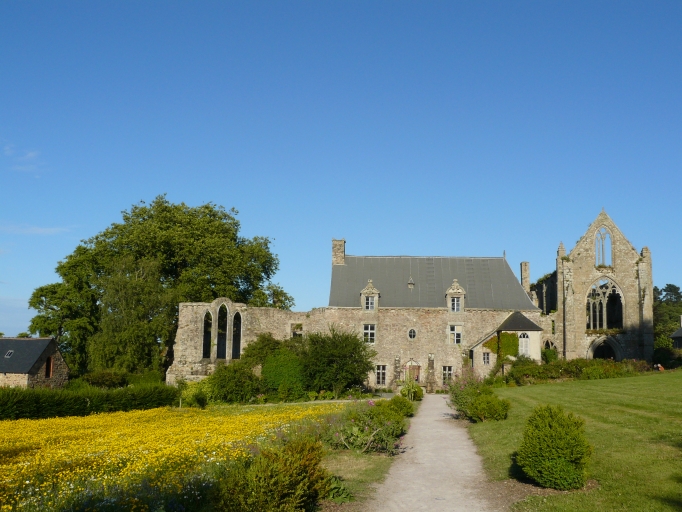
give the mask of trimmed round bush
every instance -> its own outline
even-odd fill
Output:
[[[473,400],[468,409],[468,414],[471,419],[476,422],[482,422],[488,420],[493,420],[497,421],[506,420],[510,406],[509,400],[499,398],[493,394],[481,394]]]
[[[390,407],[404,417],[410,417],[414,415],[414,405],[406,398],[401,395],[395,395],[387,402],[389,407]]]
[[[523,440],[516,457],[516,462],[528,477],[544,487],[562,490],[578,489],[585,485],[587,478],[587,466],[592,450],[586,439],[584,431],[584,420],[570,413],[566,414],[560,406],[545,405],[536,407],[527,422],[523,436]]]

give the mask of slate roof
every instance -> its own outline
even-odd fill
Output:
[[[446,290],[451,286],[455,278],[465,290],[465,308],[512,310],[537,310],[509,266],[505,258],[499,257],[484,258],[462,257],[421,257],[399,256],[395,257],[345,256],[345,265],[333,265],[329,307],[360,307],[360,291],[366,286],[369,278],[380,292],[380,307],[442,308],[446,306],[445,299]],[[414,288],[410,289],[407,284],[411,277],[414,282]]]
[[[670,337],[673,338],[682,338],[682,326],[681,328],[674,332]]]
[[[0,373],[12,373],[25,374],[29,371],[51,342],[53,338],[0,338]],[[9,351],[14,351],[10,358],[6,357]]]
[[[497,331],[503,331],[507,332],[512,331],[540,331],[544,330],[517,310],[506,318],[497,329]]]

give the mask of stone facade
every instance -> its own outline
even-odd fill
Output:
[[[174,348],[174,361],[167,373],[167,383],[174,383],[179,379],[197,381],[212,373],[218,360],[237,359],[243,348],[263,332],[282,339],[311,332],[326,332],[332,326],[357,333],[372,345],[377,354],[375,361],[377,371],[368,376],[367,385],[376,388],[394,387],[409,374],[430,390],[446,385],[447,378],[461,372],[463,362],[467,357],[478,374],[485,375],[496,364],[495,355],[482,344],[496,334],[497,328],[515,311],[502,309],[474,309],[466,306],[466,290],[455,281],[442,300],[442,307],[381,307],[381,291],[370,281],[364,289],[358,289],[357,307],[324,307],[305,312],[292,312],[269,308],[254,308],[221,297],[210,303],[181,303],[179,309],[179,327]],[[530,357],[539,361],[543,346],[556,347],[565,358],[594,357],[599,346],[605,343],[614,350],[615,358],[650,358],[653,350],[651,257],[647,247],[638,254],[607,215],[603,211],[568,256],[561,245],[557,258],[557,270],[531,291],[529,262],[521,264],[521,286],[540,307],[521,311],[524,316],[542,329],[528,331]],[[619,293],[623,304],[622,328],[586,329],[586,297],[606,277]],[[609,265],[597,263],[596,233],[603,228],[609,233],[612,255]],[[332,240],[332,265],[345,265],[345,240]],[[454,311],[453,297],[461,298],[459,311]],[[221,332],[225,347],[221,352]],[[412,278],[405,284],[411,288]]]
[[[548,346],[553,345],[565,359],[595,357],[595,351],[600,351],[616,360],[627,358],[651,360],[653,353],[653,294],[652,263],[650,251],[646,246],[638,253],[607,214],[602,211],[573,249],[568,254],[561,243],[557,252],[556,269],[546,280],[536,284],[535,290],[539,298],[539,305],[544,314],[538,323],[543,329],[543,343]]]

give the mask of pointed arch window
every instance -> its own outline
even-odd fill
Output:
[[[612,266],[612,249],[611,236],[608,230],[604,226],[597,231],[595,238],[595,266]]]
[[[601,279],[591,287],[588,293],[586,301],[586,329],[590,330],[613,329],[623,329],[623,307],[622,294],[614,282],[609,279]]]
[[[212,321],[212,317],[211,313],[207,311],[204,316],[203,333],[203,337],[202,358],[207,359],[211,358],[211,341]]]
[[[227,338],[228,326],[228,311],[226,305],[223,303],[219,309],[218,316],[217,352],[217,359],[226,359]]]
[[[242,319],[240,313],[235,313],[233,320],[232,350],[232,359],[240,359],[241,349]]]

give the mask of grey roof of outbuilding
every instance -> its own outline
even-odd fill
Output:
[[[540,331],[544,330],[520,312],[516,311],[506,318],[497,329],[497,331]]]
[[[0,373],[14,373],[23,374],[28,373],[34,364],[43,353],[53,338],[0,338]],[[9,351],[14,351],[10,358],[6,357]]]
[[[673,338],[682,338],[682,326],[681,328],[674,332],[670,337]]]
[[[393,307],[438,308],[446,306],[445,297],[446,292],[455,278],[465,291],[465,307],[477,309],[521,310],[537,310],[509,266],[505,258],[499,257],[484,258],[464,257],[419,257],[401,256],[393,257],[345,256],[345,265],[333,265],[329,307],[360,307],[360,293],[370,278],[380,293],[380,307]],[[414,288],[410,289],[407,284],[411,277],[414,282]]]

